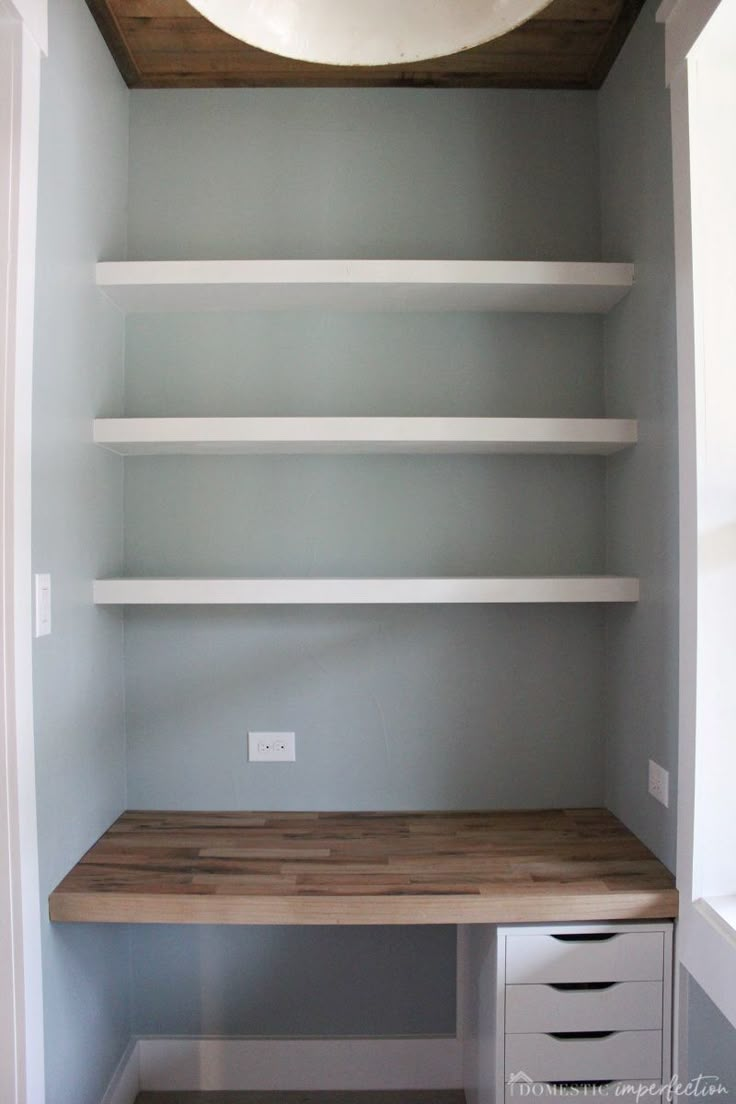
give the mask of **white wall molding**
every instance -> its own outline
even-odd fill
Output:
[[[462,1042],[454,1037],[424,1038],[271,1039],[187,1038],[141,1038],[128,1062],[138,1075],[140,1089],[152,1091],[233,1091],[237,1090],[288,1091],[334,1091],[438,1089],[457,1089],[462,1087]],[[103,1104],[131,1104],[131,1098],[121,1091],[118,1096],[105,1097]],[[126,1085],[135,1084],[131,1071]]]
[[[133,1104],[141,1088],[140,1079],[140,1051],[138,1039],[132,1039],[124,1052],[100,1104]]]
[[[3,4],[12,11],[12,16],[20,21],[32,37],[35,43],[42,53],[46,54],[48,50],[48,0],[3,0]],[[0,4],[0,15],[2,6]]]
[[[704,327],[703,304],[713,298],[706,282],[711,269],[704,264],[704,214],[714,203],[702,187],[713,167],[714,147],[725,171],[727,147],[714,146],[709,161],[703,124],[712,108],[702,97],[711,64],[718,64],[728,37],[721,32],[714,43],[712,27],[707,52],[702,44],[685,60],[719,4],[718,0],[694,4],[689,0],[667,0],[658,17],[668,25],[668,75],[671,93],[677,293],[680,510],[680,666],[677,882],[681,899],[677,946],[679,961],[736,1027],[736,932],[701,896],[731,884],[727,866],[732,854],[727,849],[714,856],[709,828],[715,808],[730,809],[730,792],[724,798],[719,782],[730,777],[724,758],[712,753],[712,733],[721,727],[705,710],[708,696],[720,703],[720,688],[714,693],[703,676],[701,652],[716,623],[702,619],[709,590],[697,583],[705,565],[700,544],[707,455],[712,463],[720,448],[713,425],[705,421]],[[716,594],[709,599],[717,618],[727,592],[723,578]],[[678,994],[678,1017],[686,1013],[686,994]],[[728,4],[732,15],[734,0],[720,0],[719,22]],[[719,639],[716,654],[728,657],[728,647]],[[728,232],[719,220],[717,241]],[[669,52],[671,33],[677,36],[674,52]],[[683,1024],[679,1039],[683,1052],[686,1038]],[[712,341],[707,352],[711,361],[716,352]],[[712,118],[715,134],[722,123]],[[716,391],[714,382],[707,390],[711,397]]]
[[[100,1104],[134,1104],[139,1091],[302,1091],[449,1089],[462,1088],[462,1041],[456,1037],[310,1039],[212,1038],[151,1037],[130,1040]]]
[[[0,683],[0,979],[0,1100],[9,1104],[42,1104],[45,1100],[40,925],[32,689],[31,624],[31,520],[30,461],[34,311],[40,79],[40,47],[20,17],[22,6],[0,0],[0,269],[0,478],[2,497],[0,520],[0,655],[4,676]]]
[[[736,1029],[736,938],[733,928],[722,919],[706,901],[700,900],[693,902],[682,902],[678,938],[679,961]]]
[[[697,641],[697,478],[695,412],[695,345],[696,341],[693,281],[693,244],[690,167],[690,95],[688,66],[679,71],[671,87],[675,232],[678,368],[680,523],[680,548],[679,704],[677,881],[683,907],[693,900],[692,872],[695,795],[695,753]]]
[[[663,0],[657,12],[657,21],[665,24],[665,59],[666,81],[668,87],[684,64],[690,51],[703,30],[723,0]]]

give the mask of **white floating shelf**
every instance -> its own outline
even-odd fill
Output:
[[[248,605],[317,604],[443,604],[636,602],[639,597],[639,582],[637,578],[573,576],[569,577],[414,578],[305,578],[135,579],[131,578],[95,580],[94,602],[101,605],[203,605],[225,604]]]
[[[97,419],[94,424],[94,442],[123,455],[190,454],[244,454],[369,453],[565,453],[607,455],[637,442],[637,421],[616,419],[360,417],[268,417],[264,418],[143,418]]]
[[[123,310],[133,312],[290,310],[310,308],[365,311],[500,311],[604,313],[610,310],[632,286],[634,270],[631,264],[580,262],[445,260],[206,260],[198,261],[152,261],[102,262],[97,264],[97,284]]]

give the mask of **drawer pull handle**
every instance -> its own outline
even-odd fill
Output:
[[[550,987],[559,991],[597,991],[606,990],[613,987],[618,983],[612,982],[571,982],[569,983],[550,983]]]
[[[571,1081],[548,1081],[545,1084],[551,1087],[562,1088],[579,1088],[587,1087],[591,1088],[600,1087],[604,1087],[615,1083],[611,1080],[573,1080]]]
[[[603,942],[616,938],[618,933],[580,933],[576,934],[559,934],[553,935],[553,938],[562,942]]]
[[[582,1032],[550,1032],[549,1035],[554,1038],[560,1040],[600,1039],[609,1037],[617,1033],[614,1031],[584,1031]]]

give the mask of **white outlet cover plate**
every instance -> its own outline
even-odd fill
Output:
[[[252,732],[248,731],[248,758],[250,762],[295,762],[295,732]]]
[[[649,794],[666,807],[669,807],[669,772],[662,767],[653,760],[649,760],[649,765],[648,786]]]
[[[35,574],[35,634],[37,638],[51,634],[51,579],[49,573]]]

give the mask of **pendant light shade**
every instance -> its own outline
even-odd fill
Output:
[[[407,63],[447,55],[481,44],[506,33],[529,19],[548,5],[551,0],[190,0],[191,5],[211,22],[229,34],[265,51],[304,61],[346,66],[370,66]]]

